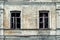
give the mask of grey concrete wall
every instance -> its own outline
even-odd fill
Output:
[[[11,0],[13,1],[9,0],[4,0],[2,1],[13,2],[17,2],[21,1],[26,2],[60,2],[60,0]]]
[[[37,36],[25,37],[11,37],[13,36],[9,37],[10,36],[6,37],[5,36],[5,40],[56,40],[56,37],[54,36]]]
[[[11,0],[5,0],[5,1],[8,1],[9,2],[27,1],[27,2],[60,2],[60,0],[13,0],[11,1]],[[3,0],[4,1],[4,0]]]

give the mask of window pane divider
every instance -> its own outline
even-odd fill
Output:
[[[40,29],[48,29],[48,24],[45,23],[48,23],[48,12],[50,11],[39,11],[39,25]],[[42,23],[42,24],[41,25],[41,23]],[[40,26],[41,26],[41,27],[40,28]]]
[[[20,18],[22,18],[20,16],[21,11],[10,11],[11,12],[11,27],[12,29],[20,29],[21,28],[19,24],[20,24],[20,21],[21,21]],[[19,24],[18,24],[19,23]],[[18,25],[18,26],[17,25]]]

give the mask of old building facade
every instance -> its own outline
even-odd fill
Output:
[[[60,40],[60,0],[0,0],[0,40]]]

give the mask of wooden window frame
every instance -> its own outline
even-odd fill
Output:
[[[48,10],[41,10],[43,11],[39,11],[39,30],[40,29],[49,29],[49,12]],[[45,27],[45,23],[44,23],[46,18],[47,18],[48,22],[48,27],[46,28]],[[40,12],[41,13],[45,13],[43,14],[43,16],[43,17],[42,17],[40,17]],[[46,14],[48,14],[48,17],[44,17],[44,16],[44,14],[48,13]],[[43,18],[42,19],[42,22],[40,22],[40,18]],[[40,24],[44,25],[42,26],[44,27],[40,27]]]
[[[10,27],[11,29],[21,29],[21,11],[10,11],[10,12],[12,14],[12,13],[16,15],[17,13],[20,13],[20,16],[19,17],[13,17],[11,16],[11,18],[13,19],[13,27],[11,27],[12,25],[11,25],[11,19],[10,19]],[[20,28],[17,27],[17,20],[18,18],[20,19],[20,25],[19,26],[20,26]],[[16,25],[14,25],[14,22],[15,22]],[[14,18],[15,18],[15,19]],[[15,20],[15,21],[14,21]],[[14,27],[15,26],[15,27]]]

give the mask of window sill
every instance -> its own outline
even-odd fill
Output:
[[[46,28],[44,29],[40,28],[39,30],[52,30],[50,28]]]
[[[6,30],[52,30],[48,28],[46,29],[3,29]]]

